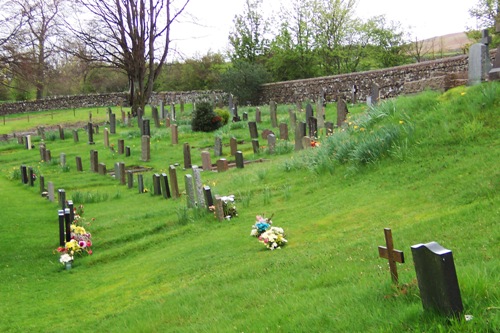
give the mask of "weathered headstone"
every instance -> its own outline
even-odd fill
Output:
[[[314,114],[313,109],[310,103],[309,102],[306,106],[305,121],[307,125],[309,122],[309,118],[314,116]]]
[[[150,138],[151,137],[143,135],[141,139],[141,159],[146,162],[150,160]]]
[[[173,198],[179,198],[180,196],[176,171],[175,166],[171,165],[169,167],[169,173],[171,188],[171,193]]]
[[[124,154],[124,139],[118,139],[118,154]]]
[[[31,150],[32,148],[31,135],[26,135],[26,149]]]
[[[184,168],[187,169],[191,168],[192,164],[190,147],[189,143],[184,143],[183,148],[184,164]]]
[[[213,201],[213,197],[211,192],[211,188],[209,186],[205,186],[203,187],[204,197],[207,208],[209,208],[214,205]]]
[[[90,157],[91,171],[97,173],[98,171],[98,163],[99,165],[98,158],[98,151],[94,150],[91,150],[90,153]]]
[[[46,155],[44,160],[47,162],[50,162],[52,160],[51,155],[51,151],[48,149],[46,149],[45,152]]]
[[[65,139],[65,135],[63,127],[60,125],[58,125],[59,135],[61,140],[64,140]]]
[[[163,196],[166,199],[171,198],[171,195],[169,186],[168,177],[166,173],[163,173],[162,172],[160,181],[161,189]]]
[[[326,133],[327,137],[328,135],[332,135],[333,134],[334,126],[333,122],[326,122],[325,125]]]
[[[279,125],[280,139],[283,140],[287,140],[289,139],[288,134],[288,125],[285,123],[280,123]]]
[[[138,108],[137,111],[137,115],[138,127],[140,130],[142,136],[143,128],[143,119],[144,113],[142,109],[143,108]]]
[[[378,249],[379,253],[379,257],[383,258],[388,259],[392,281],[398,285],[398,276],[396,262],[404,263],[404,253],[399,250],[395,250],[394,248],[391,229],[385,227],[384,231],[386,246],[379,246]]]
[[[106,163],[99,163],[98,166],[98,174],[101,175],[106,175],[107,173],[107,168],[105,164]],[[115,173],[116,175],[116,172]]]
[[[185,186],[187,197],[187,206],[188,208],[192,208],[196,207],[195,200],[195,199],[192,176],[190,174],[186,174],[185,177]]]
[[[480,83],[488,78],[488,74],[491,69],[491,64],[487,45],[480,43],[476,43],[471,46],[469,50],[468,67],[468,85],[475,85]]]
[[[67,166],[66,165],[66,155],[65,153],[61,153],[60,156],[60,165],[63,167]]]
[[[222,156],[222,138],[218,136],[215,136],[214,151],[214,156],[217,157]]]
[[[109,148],[110,144],[109,143],[109,132],[107,128],[104,128],[103,133],[104,142],[104,146],[105,148]]]
[[[201,178],[201,169],[197,168],[199,167],[195,165],[192,168],[193,172],[194,184],[194,186],[196,197],[198,207],[205,207],[205,201],[203,191],[203,186]]]
[[[215,215],[217,220],[219,221],[223,221],[225,217],[224,214],[223,208],[223,204],[222,199],[218,196],[216,196],[215,201]]]
[[[176,124],[172,124],[171,127],[171,141],[173,145],[179,144],[178,143],[178,128]]]
[[[46,148],[45,143],[41,142],[43,143],[40,143],[39,147],[40,159],[41,161],[45,161],[46,155]]]
[[[95,144],[95,142],[93,140],[93,125],[90,121],[87,126],[88,138],[88,144],[91,145]]]
[[[138,174],[137,176],[138,186],[138,191],[140,194],[144,193],[144,183],[143,176],[142,174]]]
[[[297,124],[295,131],[295,151],[298,151],[304,149],[302,138],[306,135],[306,126],[305,122],[299,122],[299,124]]]
[[[119,162],[118,165],[118,180],[119,180],[121,185],[125,185],[126,183],[126,174],[125,163],[123,162]]]
[[[48,198],[49,201],[54,202],[55,198],[55,188],[53,182],[48,182],[47,186]]]
[[[230,146],[231,156],[235,156],[237,149],[237,139],[235,137],[231,137],[230,140]]]
[[[258,139],[252,139],[252,146],[254,154],[258,154],[259,152],[259,143]]]
[[[290,127],[293,129],[295,129],[297,125],[296,119],[296,115],[295,111],[294,111],[290,109],[289,111]]]
[[[346,102],[343,98],[339,98],[337,102],[337,127],[342,127],[342,126],[345,122],[347,118],[348,110]]]
[[[236,163],[236,167],[239,168],[244,168],[244,162],[243,153],[241,151],[237,151],[235,155]]]
[[[261,121],[261,111],[259,107],[256,108],[255,118],[255,122],[257,123],[261,123],[262,119]]]
[[[353,84],[353,85],[351,89],[351,102],[352,104],[356,104],[357,102],[357,98],[358,88],[356,84]]]
[[[155,173],[154,175],[153,173],[153,194],[156,196],[161,195],[161,187],[160,174]]]
[[[144,118],[142,121],[142,128],[141,135],[151,136],[149,135],[151,134],[150,127],[150,120]]]
[[[33,187],[34,186],[35,176],[34,172],[33,167],[28,167],[28,180],[29,186]]]
[[[380,88],[378,84],[376,83],[372,83],[371,88],[370,95],[371,101],[371,105],[377,105],[380,99]]]
[[[80,156],[76,156],[75,158],[76,162],[76,169],[78,172],[82,172],[83,171],[82,160]]]
[[[208,171],[212,170],[212,166],[210,154],[208,151],[202,151],[201,155],[202,161],[202,167],[204,171]]]
[[[224,172],[228,170],[228,161],[224,158],[219,158],[221,159],[217,160],[217,171],[220,172]]]
[[[411,247],[413,259],[417,277],[423,309],[435,311],[447,316],[460,316],[463,311],[463,307],[458,280],[455,268],[452,251],[445,248],[435,242],[431,242],[426,244],[418,244]]]
[[[130,146],[126,146],[125,149],[125,155],[126,157],[130,157],[131,153],[131,149]]]
[[[73,138],[75,143],[78,143],[79,141],[78,130],[73,130]]]
[[[317,122],[317,127],[320,129],[324,128],[325,116],[325,112],[324,103],[325,101],[323,96],[319,96],[316,104]],[[324,92],[323,90],[323,94],[324,96]]]
[[[127,173],[127,185],[129,189],[133,188],[134,181],[133,176],[134,175],[132,171],[130,170],[128,170]]]
[[[274,134],[269,134],[267,138],[268,142],[268,147],[270,155],[275,153],[276,145],[276,138]]]
[[[109,114],[110,128],[110,133],[112,134],[116,134],[116,114],[112,113]]]
[[[257,125],[256,122],[248,122],[249,130],[251,139],[257,139],[258,137]]]
[[[304,149],[312,148],[311,147],[311,138],[307,136],[304,136],[302,139],[302,145]]]
[[[318,129],[317,118],[315,117],[309,117],[308,124],[309,131],[309,135],[311,138],[315,138],[318,137]]]
[[[158,108],[154,106],[153,108],[152,106],[152,117],[156,128],[160,128],[160,121],[158,112]]]
[[[171,117],[169,117],[173,120],[171,121],[176,121],[176,114],[175,105],[173,102],[171,105]]]
[[[277,119],[277,107],[275,102],[273,101],[271,101],[270,104],[270,114],[271,124],[273,128],[277,127],[278,126]]]
[[[167,117],[167,113],[165,112],[165,108],[164,101],[162,100],[160,100],[159,105],[161,118],[164,119],[168,118]]]

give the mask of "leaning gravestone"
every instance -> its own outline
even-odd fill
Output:
[[[418,244],[411,247],[413,259],[420,291],[420,296],[424,310],[436,311],[447,316],[459,316],[463,310],[463,306],[453,258],[452,251],[444,248],[436,242],[431,242],[426,244]]]
[[[157,107],[152,107],[152,117],[156,128],[160,128],[160,123],[158,109]]]
[[[248,122],[249,130],[251,139],[258,139],[258,134],[256,122]]]
[[[172,197],[175,199],[180,197],[180,194],[178,184],[177,176],[175,166],[171,165],[169,167],[169,172],[171,188]]]
[[[169,186],[168,177],[166,173],[162,173],[161,176],[161,190],[164,198],[166,199],[171,198],[171,195]]]

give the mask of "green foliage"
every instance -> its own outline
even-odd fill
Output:
[[[214,113],[213,108],[211,103],[207,102],[201,102],[197,104],[196,109],[193,114],[192,118],[191,129],[194,131],[211,132],[217,129],[222,126],[222,121],[221,117]]]
[[[244,61],[233,62],[233,66],[221,75],[220,87],[226,92],[230,93],[237,97],[240,105],[255,104],[258,102],[260,86],[268,81],[269,75],[265,68],[262,65],[249,63]]]
[[[222,109],[217,109],[219,108],[215,109],[215,113],[222,119],[222,125],[224,125],[228,124],[230,116],[230,114],[228,110]]]

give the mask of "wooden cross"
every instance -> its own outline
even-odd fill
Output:
[[[392,280],[394,283],[398,284],[398,276],[396,262],[404,263],[404,254],[402,251],[394,249],[391,229],[385,227],[384,231],[386,243],[386,247],[382,246],[378,247],[379,252],[379,256],[382,258],[388,259],[389,263]]]

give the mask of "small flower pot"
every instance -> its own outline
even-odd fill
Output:
[[[72,261],[67,262],[65,264],[65,268],[66,270],[70,270],[72,267]]]

